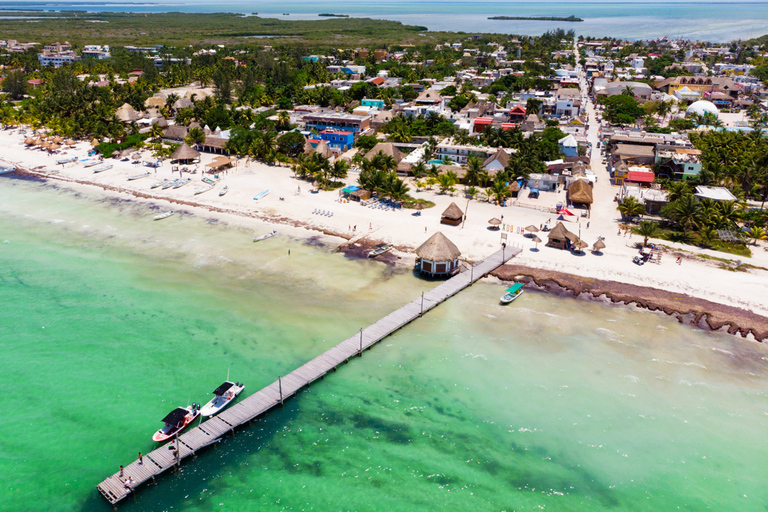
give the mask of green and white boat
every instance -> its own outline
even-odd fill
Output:
[[[507,304],[512,302],[523,293],[524,289],[524,285],[520,283],[515,283],[514,285],[507,289],[506,293],[499,299],[502,304]]]

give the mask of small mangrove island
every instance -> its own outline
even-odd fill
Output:
[[[488,17],[489,20],[513,20],[536,21],[554,21],[577,22],[583,22],[584,20],[575,16],[571,15],[567,17],[533,17],[511,16],[498,16]]]
[[[349,15],[341,14],[325,13],[321,13],[317,15],[321,17],[328,17],[345,18],[349,18]]]

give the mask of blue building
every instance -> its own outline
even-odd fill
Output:
[[[320,132],[319,133],[320,138],[331,148],[343,151],[350,149],[354,143],[354,132],[348,131],[331,130],[327,129]]]
[[[368,99],[366,98],[361,101],[361,106],[380,108],[378,109],[382,109],[386,106],[384,100],[378,99]]]

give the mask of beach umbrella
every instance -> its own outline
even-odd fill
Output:
[[[34,140],[33,145],[37,146],[41,146],[43,143],[43,142],[40,138]]]
[[[525,226],[525,231],[533,233],[539,232],[539,228],[538,228],[534,225],[530,225],[526,227]]]
[[[46,150],[50,148],[51,145],[52,144],[46,141],[41,143],[41,149],[46,149]]]
[[[605,243],[602,240],[598,239],[593,246],[593,252],[599,253],[599,252],[606,247]]]
[[[581,251],[586,247],[588,247],[588,244],[582,240],[578,240],[574,245],[577,251]]]
[[[538,243],[541,243],[542,241],[538,236],[534,236],[532,240],[536,243],[535,247],[537,251],[537,247]]]
[[[54,138],[53,136],[52,142],[56,143],[57,144],[61,144],[64,140],[59,136],[55,136]]]
[[[91,142],[91,145],[94,147],[98,146],[100,143],[97,138],[93,138]]]
[[[32,145],[35,143],[35,139],[31,138],[32,137],[27,137],[24,142],[25,145]]]
[[[141,159],[141,154],[138,152],[134,153],[133,154],[131,157],[132,159],[137,161]]]
[[[55,151],[60,149],[61,147],[60,145],[53,143],[55,144],[51,144],[48,149],[50,151]]]
[[[75,140],[71,139],[68,139],[65,143],[66,145],[71,146],[76,144]]]
[[[488,222],[490,225],[496,229],[498,229],[499,225],[503,222],[499,219],[497,218],[493,218],[488,221]]]

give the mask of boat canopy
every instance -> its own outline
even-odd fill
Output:
[[[227,381],[214,390],[213,394],[217,396],[221,396],[224,395],[233,385],[234,387],[234,383]]]
[[[521,283],[515,283],[514,285],[507,289],[507,292],[512,294],[516,293],[524,287],[525,286]]]
[[[162,421],[167,424],[173,425],[177,425],[183,422],[185,418],[189,412],[186,408],[178,407],[166,416]]]

